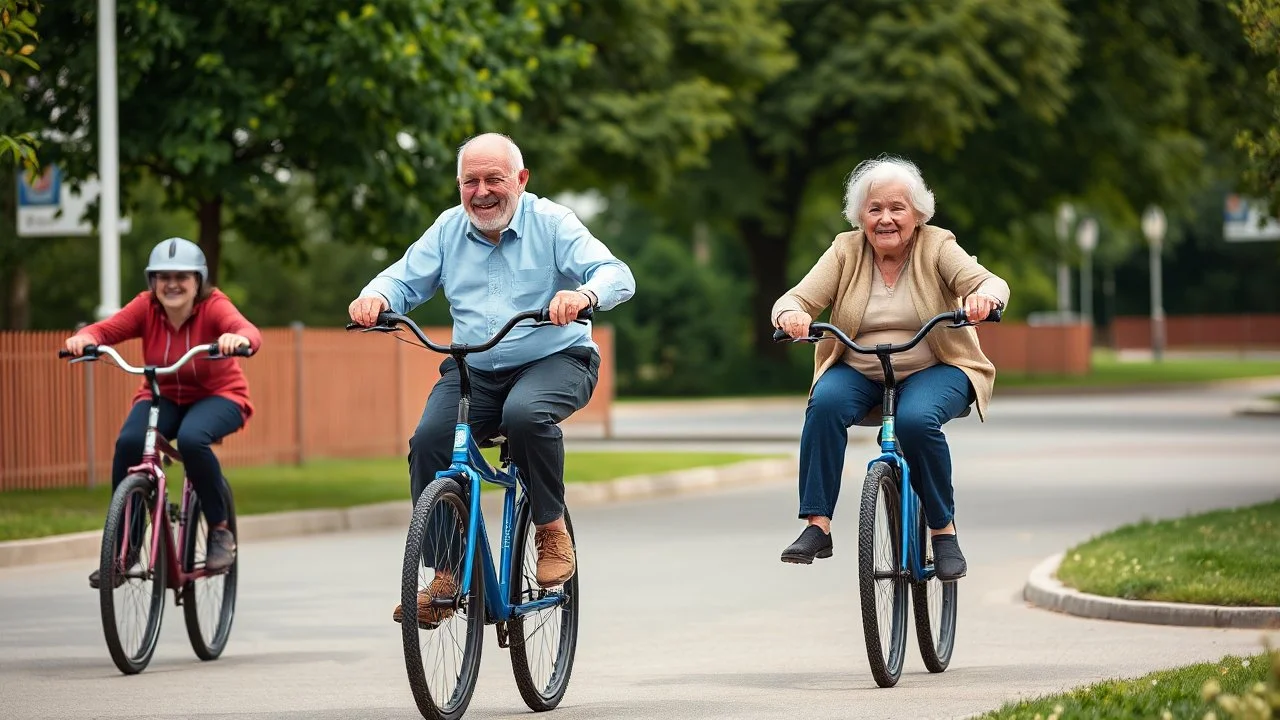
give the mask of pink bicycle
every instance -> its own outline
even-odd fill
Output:
[[[209,526],[190,481],[184,476],[181,507],[169,501],[163,466],[182,461],[181,455],[157,430],[160,396],[157,377],[173,373],[199,355],[223,359],[215,343],[193,347],[170,367],[133,367],[108,345],[90,345],[72,363],[95,360],[108,355],[126,373],[145,376],[150,385],[151,399],[142,457],[113,492],[102,536],[99,572],[100,607],[105,639],[112,658],[121,673],[136,674],[147,668],[159,639],[166,588],[174,590],[175,605],[182,606],[189,638],[196,655],[203,660],[214,660],[222,654],[229,636],[235,607],[238,560],[222,573],[207,573],[204,567]],[[222,489],[228,513],[228,528],[236,534],[236,517],[230,487],[224,481]],[[234,354],[248,357],[252,352],[244,347]],[[58,357],[73,357],[63,349]]]

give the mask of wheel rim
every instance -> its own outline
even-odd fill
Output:
[[[901,580],[896,577],[876,577],[875,584],[876,617],[881,650],[891,673],[900,665],[901,648],[896,640],[904,621],[901,599]],[[882,483],[878,491],[879,495],[877,500],[874,541],[874,571],[876,575],[897,573],[899,552],[894,536],[893,529],[896,518],[890,510],[890,503],[894,500],[888,495],[893,486],[889,483]]]

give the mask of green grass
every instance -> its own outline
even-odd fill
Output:
[[[998,710],[980,716],[980,720],[1065,720],[1073,718],[1104,718],[1203,719],[1211,712],[1218,718],[1276,718],[1266,707],[1280,708],[1280,684],[1275,676],[1280,660],[1280,653],[1264,653],[1245,658],[1227,656],[1216,662],[1192,665],[1154,673],[1135,679],[1107,681],[1076,689],[1070,692],[1006,705]],[[1252,703],[1257,714],[1245,714],[1244,708]]]
[[[235,493],[237,513],[245,515],[293,510],[346,507],[392,500],[409,500],[407,464],[403,457],[368,460],[317,461],[300,466],[289,465],[230,468],[227,473]],[[109,483],[99,487],[29,491],[0,492],[0,541],[101,529],[110,497]],[[570,482],[596,482],[626,476],[719,465],[772,456],[725,453],[680,452],[576,452],[566,454],[566,480]],[[169,494],[176,501],[180,499],[181,466],[175,465],[165,472],[170,479]],[[489,449],[484,454],[495,463],[497,449]]]
[[[1061,582],[1084,592],[1122,598],[1235,606],[1280,606],[1280,499],[1269,503],[1158,522],[1146,522],[1125,526],[1094,538],[1067,551],[1057,574]]]
[[[1111,351],[1099,351],[1094,353],[1091,373],[1082,376],[1022,375],[998,370],[997,391],[1002,387],[1016,387],[1021,388],[1075,386],[1107,386],[1205,382],[1244,378],[1280,376],[1280,360],[1266,360],[1217,358],[1167,358],[1159,363],[1151,361],[1121,361]]]

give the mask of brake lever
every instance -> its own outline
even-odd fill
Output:
[[[82,355],[68,361],[68,364],[74,364],[82,362],[90,361],[94,361],[99,358],[96,356]]]
[[[949,328],[960,328],[972,326],[977,326],[979,323],[966,320],[961,323],[954,323],[947,326]]]

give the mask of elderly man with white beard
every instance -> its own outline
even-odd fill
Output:
[[[510,455],[527,479],[538,557],[536,580],[544,589],[564,584],[575,572],[576,558],[564,519],[564,448],[559,423],[588,402],[597,382],[600,357],[587,326],[573,322],[583,308],[611,309],[633,296],[636,284],[629,268],[596,239],[570,209],[525,190],[530,177],[518,146],[505,135],[489,133],[474,137],[459,148],[456,168],[461,204],[445,211],[401,258],[374,278],[348,307],[352,321],[367,327],[375,324],[380,311],[408,312],[442,290],[451,308],[454,343],[478,344],[493,336],[514,314],[547,307],[553,327],[517,326],[492,350],[467,356],[472,382],[471,425],[477,441],[501,434],[508,438]],[[450,357],[441,364],[441,377],[431,392],[421,419],[409,443],[410,488],[414,502],[438,472],[449,466],[460,391],[456,362]],[[426,594],[447,597],[456,592],[456,581],[438,572]],[[397,604],[392,618],[399,623],[402,610]]]

